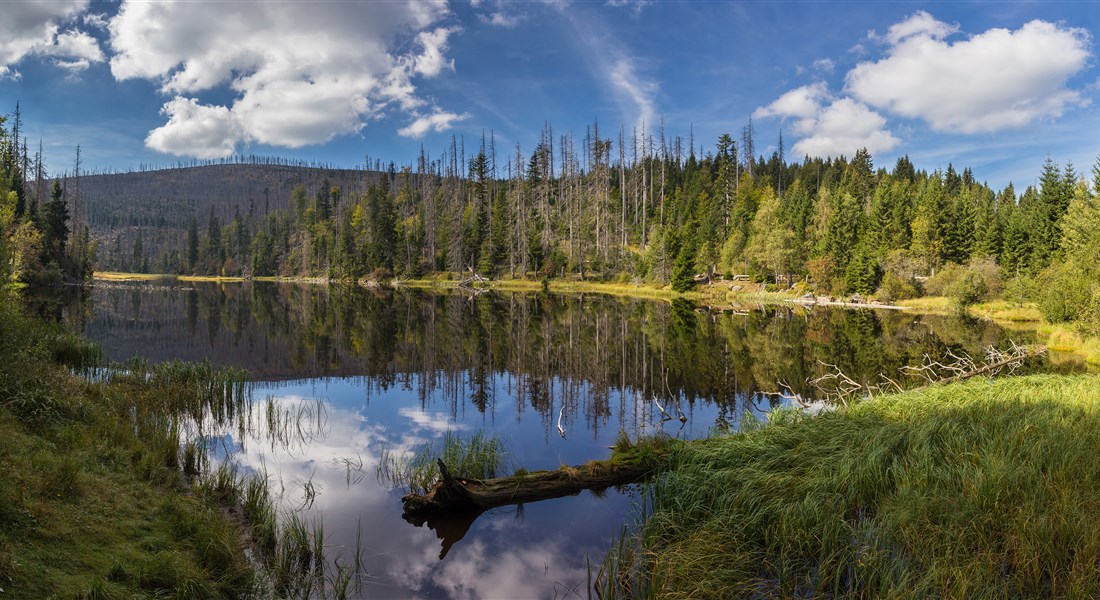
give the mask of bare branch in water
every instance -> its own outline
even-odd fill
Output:
[[[1002,373],[1013,374],[1027,359],[1045,354],[1046,348],[1042,346],[1021,346],[1010,340],[1010,347],[1004,350],[990,346],[985,349],[983,362],[978,362],[966,352],[947,350],[942,357],[935,359],[927,354],[923,355],[919,366],[903,366],[901,372],[907,376],[921,378],[926,382],[916,388],[952,383],[979,376],[994,377]],[[884,374],[879,375],[879,384],[861,384],[842,371],[837,365],[819,361],[821,365],[828,367],[830,371],[807,382],[817,390],[826,403],[846,405],[852,401],[871,398],[882,393],[906,391],[900,383]],[[778,381],[779,386],[791,392],[761,393],[767,396],[776,396],[795,402],[804,407],[809,405],[786,382]]]

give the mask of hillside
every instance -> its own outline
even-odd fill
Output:
[[[258,164],[225,164],[125,173],[82,176],[79,182],[79,194],[85,208],[92,237],[99,242],[99,268],[133,267],[124,263],[131,255],[140,229],[144,255],[149,256],[163,255],[162,250],[180,249],[192,213],[204,231],[212,210],[221,224],[229,223],[235,214],[262,220],[269,212],[287,207],[291,191],[302,184],[312,198],[328,181],[328,187],[337,186],[346,194],[361,194],[378,174],[372,171]]]

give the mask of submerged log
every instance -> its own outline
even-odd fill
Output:
[[[631,462],[626,463],[607,461],[594,462],[575,467],[564,467],[551,471],[540,471],[506,477],[484,480],[458,478],[452,475],[442,460],[437,459],[441,475],[439,481],[424,495],[412,493],[403,496],[403,516],[410,521],[422,520],[425,516],[447,514],[477,514],[493,508],[573,495],[587,489],[599,491],[611,487],[639,481],[654,470],[654,465]]]

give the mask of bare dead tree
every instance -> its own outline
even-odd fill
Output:
[[[923,379],[925,383],[908,389],[884,374],[879,374],[878,382],[870,383],[861,383],[845,373],[839,366],[822,361],[818,363],[830,370],[824,374],[806,381],[817,393],[817,397],[828,404],[845,406],[856,401],[871,399],[879,395],[948,384],[979,376],[994,377],[1003,373],[1012,374],[1029,359],[1046,353],[1045,346],[1021,346],[1011,340],[1009,349],[1000,349],[990,346],[985,349],[983,360],[979,362],[966,353],[947,350],[942,357],[937,359],[925,354],[919,366],[906,366],[901,368],[902,374]],[[762,392],[767,396],[777,396],[796,403],[805,408],[810,404],[789,385],[779,380],[780,392]]]

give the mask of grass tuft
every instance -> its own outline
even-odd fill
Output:
[[[388,449],[383,449],[376,472],[379,481],[394,487],[401,487],[412,493],[426,494],[439,478],[437,459],[441,459],[455,477],[470,479],[491,479],[502,473],[506,452],[503,442],[497,438],[478,432],[466,439],[457,434],[447,432],[440,443],[429,443],[414,453],[403,452],[399,455]]]

